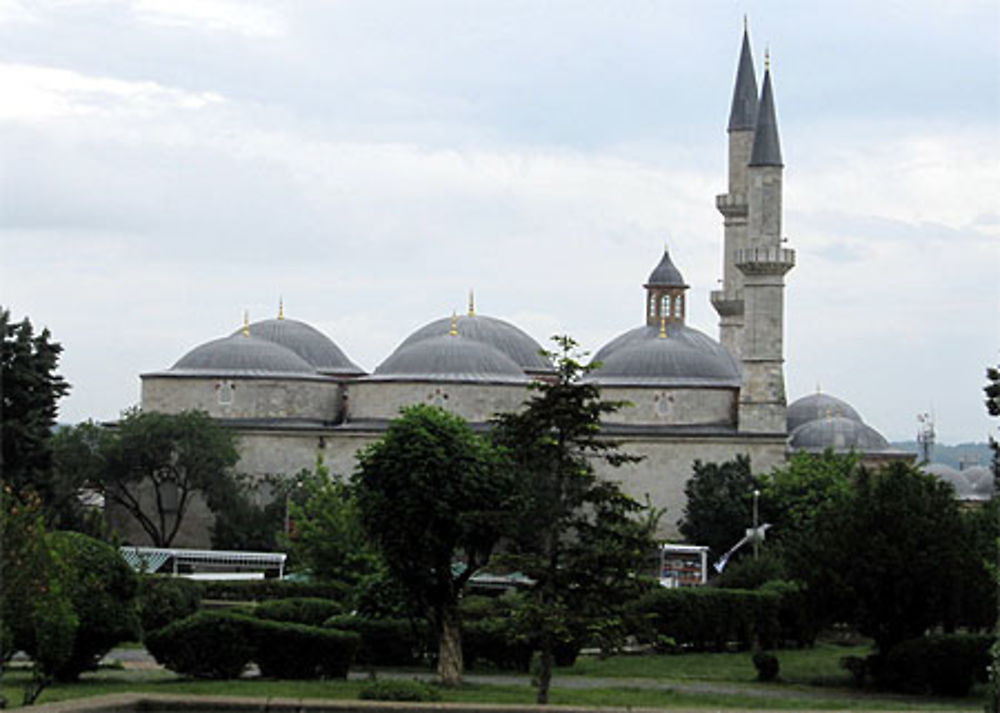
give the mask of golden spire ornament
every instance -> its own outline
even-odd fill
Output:
[[[250,324],[249,317],[249,311],[244,309],[244,318],[243,325],[242,334],[246,337],[250,336],[250,332],[249,328]]]
[[[278,319],[281,320],[285,319],[284,307],[283,302],[283,297],[279,297],[279,304]]]
[[[449,335],[452,336],[458,336],[457,323],[457,312],[453,311],[453,315],[452,315],[450,328]]]
[[[666,317],[661,315],[660,320],[660,326],[658,338],[663,339],[667,338],[666,325]]]
[[[473,317],[475,316],[475,305],[474,292],[471,288],[469,292],[468,312],[468,316]]]

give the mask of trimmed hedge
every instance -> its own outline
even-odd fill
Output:
[[[291,623],[257,619],[253,625],[253,640],[256,650],[253,656],[264,677],[286,679],[346,678],[361,640],[357,633]]]
[[[203,598],[209,600],[236,601],[260,601],[295,598],[319,598],[343,602],[349,600],[351,593],[350,585],[340,582],[303,582],[275,579],[264,579],[262,580],[236,581],[218,581],[204,582]]]
[[[204,610],[152,632],[146,638],[146,647],[160,664],[179,674],[201,678],[226,679],[238,677],[252,660],[256,662],[265,677],[293,679],[324,677],[346,677],[361,639],[356,633],[286,622],[272,621],[225,610]]]
[[[413,623],[403,619],[373,619],[353,615],[345,614],[330,617],[323,623],[323,627],[358,633],[360,637],[360,647],[357,653],[357,660],[359,664],[382,666],[403,666],[419,663],[426,651],[431,648],[431,632],[424,621]]]
[[[340,602],[328,599],[308,597],[295,597],[295,598],[271,600],[258,604],[253,611],[255,616],[262,619],[285,622],[292,622],[317,627],[323,626],[324,622],[330,618],[343,612],[343,606]]]
[[[159,575],[144,575],[139,578],[137,601],[140,621],[144,635],[191,615],[200,609],[202,595],[202,586],[197,582],[182,578]]]
[[[968,693],[976,679],[985,682],[990,659],[989,652],[994,638],[987,635],[951,634],[927,636],[902,642],[878,660],[874,673],[878,685],[897,691],[913,693],[930,693],[943,696],[963,696]]]
[[[430,686],[418,680],[377,680],[364,686],[359,693],[359,699],[364,700],[396,701],[405,702],[432,702],[440,700],[440,695],[438,691]]]
[[[226,679],[238,677],[254,657],[255,651],[254,626],[259,621],[248,616],[227,611],[201,611],[147,634],[145,642],[146,648],[160,664],[179,674],[201,678]]]
[[[781,636],[780,608],[781,596],[772,592],[704,588],[659,589],[646,594],[628,605],[628,617],[635,633],[642,640],[652,642],[664,650],[689,649],[699,651],[724,651],[735,645],[740,651],[749,649],[757,636],[764,648],[775,648]]]

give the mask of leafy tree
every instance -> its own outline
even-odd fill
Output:
[[[992,661],[986,710],[992,713],[1000,713],[1000,609],[998,609],[995,626],[996,640],[991,651]],[[1000,366],[987,368],[986,374],[988,383],[984,388],[988,415],[996,417],[1000,416]],[[993,450],[994,494],[993,498],[994,504],[1000,499],[1000,442],[990,436],[990,445]],[[997,589],[1000,589],[1000,544],[995,544],[996,555],[992,562],[994,567],[993,572],[996,582]],[[1000,507],[997,506],[994,532],[1000,532]],[[1000,594],[997,594],[997,604],[1000,608]]]
[[[57,401],[69,391],[69,384],[56,372],[62,347],[52,340],[47,328],[36,335],[30,321],[26,318],[18,323],[12,323],[8,309],[0,308],[0,399],[0,443],[2,447],[2,478],[18,496],[32,489],[40,496],[48,519],[62,525],[68,524],[57,520],[71,511],[76,503],[74,483],[64,483],[53,477],[51,439],[57,413]]]
[[[580,379],[590,369],[580,364],[575,342],[567,336],[554,337],[559,352],[547,354],[556,361],[557,377],[553,382],[537,382],[531,386],[536,393],[522,411],[496,417],[495,440],[509,451],[517,479],[515,507],[508,529],[509,544],[503,560],[535,582],[528,592],[528,604],[519,612],[523,622],[540,643],[541,661],[537,699],[542,705],[548,701],[555,647],[587,627],[604,628],[620,620],[620,605],[643,587],[638,576],[655,548],[652,536],[657,520],[644,506],[624,493],[617,483],[596,476],[593,461],[601,460],[614,467],[639,460],[622,452],[617,443],[601,436],[601,419],[622,407],[622,403],[601,400],[597,387]]]
[[[328,468],[319,460],[314,471],[303,471],[293,482],[297,497],[288,499],[289,531],[282,539],[294,563],[305,567],[315,578],[340,581],[354,585],[380,568],[381,562],[362,526],[355,495],[350,485],[332,477]]]
[[[685,485],[686,504],[684,508],[683,517],[678,523],[679,530],[689,542],[709,546],[712,559],[718,558],[744,537],[746,529],[752,525],[752,508],[753,492],[758,486],[758,482],[751,473],[749,457],[740,455],[733,459],[719,464],[694,461],[693,475]]]
[[[403,409],[402,416],[391,423],[384,437],[361,452],[352,480],[363,527],[377,546],[391,574],[406,588],[412,598],[430,617],[439,633],[438,673],[446,685],[460,684],[463,669],[458,601],[469,578],[488,561],[500,534],[501,512],[511,488],[497,450],[475,433],[462,419],[439,408],[419,405]]]
[[[216,515],[211,530],[211,540],[213,548],[222,550],[273,551],[284,546],[281,541],[287,518],[287,504],[293,493],[297,481],[283,476],[265,476],[260,478],[236,473],[232,478],[219,483],[210,503]]]
[[[173,541],[195,494],[200,494],[214,511],[225,504],[232,491],[231,469],[238,459],[234,435],[203,412],[193,411],[170,414],[133,409],[126,412],[114,429],[102,428],[90,421],[70,429],[61,440],[57,460],[64,469],[74,468],[83,473],[86,481],[103,492],[106,500],[121,508],[136,521],[149,537],[154,546],[167,547]]]
[[[795,574],[809,585],[811,592],[836,592],[840,612],[861,632],[873,638],[880,653],[885,654],[895,643],[922,635],[929,627],[945,621],[957,595],[956,581],[961,560],[962,526],[952,487],[906,463],[894,462],[878,472],[859,468],[851,494],[823,510],[814,521],[815,535],[803,544],[803,554]]]

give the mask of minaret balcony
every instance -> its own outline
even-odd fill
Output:
[[[736,192],[734,193],[721,194],[716,196],[716,207],[723,216],[727,218],[735,218],[746,217],[748,213],[748,205],[746,192]]]
[[[742,293],[740,291],[729,289],[731,290],[720,290],[712,291],[710,295],[711,303],[720,317],[732,317],[742,315],[744,310]]]
[[[782,275],[795,266],[795,251],[791,249],[775,247],[753,247],[735,250],[735,265],[743,273],[749,275]]]

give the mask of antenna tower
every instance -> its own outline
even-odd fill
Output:
[[[917,415],[918,424],[919,422],[917,437],[920,459],[920,463],[930,463],[933,452],[935,437],[935,433],[933,415],[925,412]]]

